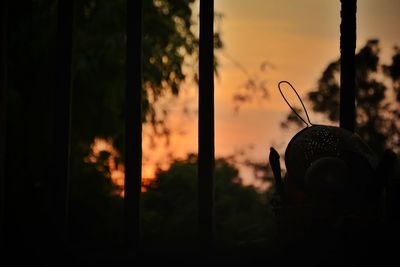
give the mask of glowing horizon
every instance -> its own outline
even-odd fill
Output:
[[[340,22],[340,1],[305,0],[301,1],[279,0],[254,0],[250,1],[232,0],[215,0],[215,10],[223,14],[222,22],[214,26],[220,28],[225,46],[223,52],[216,52],[219,62],[219,75],[215,80],[215,142],[216,156],[226,156],[249,146],[254,146],[249,156],[255,159],[267,162],[267,154],[269,146],[273,145],[282,153],[294,132],[281,129],[280,124],[290,110],[279,95],[276,85],[281,80],[289,80],[294,84],[301,95],[314,88],[321,73],[329,63],[339,58]],[[357,50],[371,38],[379,38],[381,42],[383,60],[388,61],[392,48],[396,44],[400,45],[400,37],[395,27],[400,21],[396,13],[400,8],[400,1],[390,0],[377,1],[369,0],[359,0],[357,14]],[[187,133],[183,136],[171,136],[171,148],[167,153],[176,152],[176,157],[183,157],[185,152],[197,152],[197,118],[186,119],[178,113],[171,112],[171,125]],[[237,115],[234,111],[233,95],[239,91],[241,86],[249,76],[256,76],[260,79],[265,79],[270,97],[265,101],[256,101],[244,104]],[[327,123],[323,116],[311,113],[311,118],[314,122]],[[197,106],[197,88],[190,88],[193,105]],[[263,71],[259,69],[264,61],[274,66]],[[144,156],[154,154],[155,150],[147,150],[144,146]],[[296,99],[288,92],[290,99],[297,104]],[[245,177],[247,183],[251,183],[253,179]],[[246,69],[247,76],[238,64]],[[161,151],[157,158],[163,159]],[[308,105],[309,113],[312,108]]]
[[[267,154],[271,144],[282,154],[294,131],[283,130],[280,126],[289,110],[279,94],[276,84],[281,80],[290,80],[301,95],[314,88],[324,68],[331,62],[339,58],[340,22],[340,1],[304,0],[300,1],[286,0],[254,0],[250,1],[232,0],[215,0],[215,10],[223,14],[222,22],[215,25],[220,29],[225,47],[223,51],[216,52],[219,63],[219,75],[215,80],[215,151],[217,157],[232,155],[237,151],[252,147],[248,154],[252,158],[267,163]],[[181,108],[184,102],[196,110],[197,104],[197,88],[195,84],[188,82],[182,85],[182,94],[177,100],[169,96],[165,100],[170,106],[170,116],[168,122],[172,131],[168,148],[163,145],[164,140],[156,140],[158,146],[152,148],[148,137],[149,127],[144,125],[143,156],[143,170],[142,174],[144,178],[154,178],[157,168],[166,169],[173,158],[182,158],[188,153],[197,153],[197,119],[195,114],[184,116]],[[357,50],[365,44],[368,39],[375,38],[381,39],[382,60],[389,63],[392,47],[400,44],[400,37],[395,26],[400,25],[400,18],[397,14],[400,9],[400,1],[392,0],[359,0],[357,11]],[[234,95],[243,90],[243,84],[249,76],[265,81],[269,96],[266,101],[254,101],[241,106],[239,113],[235,112],[235,104],[232,99]],[[311,112],[311,106],[306,103],[313,123],[326,123],[322,116]],[[240,172],[248,185],[254,182],[244,169]],[[289,99],[297,104],[295,97],[288,92]],[[197,16],[197,3],[194,7],[194,16]],[[269,67],[262,69],[262,63],[268,63]]]

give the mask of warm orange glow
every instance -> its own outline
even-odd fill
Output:
[[[101,153],[105,152],[109,153],[109,157],[107,159],[103,164],[98,166],[98,170],[104,172],[107,168],[110,174],[110,178],[113,182],[119,189],[114,193],[123,197],[124,195],[124,189],[125,173],[124,164],[118,160],[121,158],[118,152],[112,144],[112,140],[108,140],[103,138],[95,138],[91,146],[91,152],[85,160],[92,163],[99,163]],[[155,179],[155,173],[156,169],[154,165],[148,165],[143,165],[142,170],[142,192],[146,192],[146,187],[150,187],[153,186]]]
[[[215,0],[215,10],[223,14],[222,23],[216,23],[215,28],[221,30],[225,47],[223,52],[216,52],[219,65],[219,75],[215,80],[215,150],[217,156],[228,156],[251,145],[254,147],[250,155],[254,159],[267,162],[267,154],[271,145],[283,153],[288,142],[296,131],[282,130],[279,124],[284,120],[289,109],[278,92],[277,85],[280,80],[290,80],[303,97],[309,90],[314,89],[326,65],[339,57],[340,1],[305,0],[301,1],[265,0]],[[400,45],[400,36],[395,25],[399,25],[400,19],[397,13],[400,7],[400,0],[363,0],[357,6],[357,48],[362,47],[369,38],[378,38],[382,40],[382,59],[388,62],[394,45]],[[164,148],[161,140],[158,147],[154,148],[147,143],[143,144],[145,161],[149,164],[168,164],[170,154],[181,158],[186,152],[197,152],[197,117],[185,118],[179,110],[184,99],[188,99],[193,110],[197,107],[196,84],[184,84],[181,90],[190,92],[176,100],[168,100],[171,108],[169,124],[172,130],[170,147]],[[232,99],[236,92],[243,90],[242,85],[249,76],[264,79],[270,97],[265,101],[254,101],[243,105],[238,114],[234,112],[235,108]],[[306,102],[311,119],[315,123],[328,123],[323,117],[311,111],[311,104]],[[245,184],[255,183],[248,171],[240,170]],[[294,94],[288,91],[287,96],[294,105],[300,105]],[[262,62],[270,62],[275,67],[262,69]],[[186,132],[183,137],[178,131]],[[238,62],[242,67],[238,67]]]
[[[302,1],[258,0],[243,1],[239,0],[215,0],[215,9],[224,15],[221,25],[216,25],[222,32],[222,36],[225,46],[223,53],[216,52],[219,65],[219,75],[215,81],[215,150],[217,156],[228,156],[252,145],[251,158],[267,162],[267,154],[271,145],[283,153],[287,144],[295,132],[281,129],[280,125],[289,110],[277,90],[277,83],[281,80],[290,80],[303,97],[310,89],[315,88],[317,81],[326,65],[339,57],[339,49],[340,1],[306,0]],[[167,169],[173,158],[182,158],[188,153],[197,153],[197,115],[191,111],[187,116],[187,110],[195,111],[197,107],[197,84],[189,82],[182,85],[180,98],[165,96],[159,106],[168,107],[170,117],[167,122],[171,131],[168,146],[163,138],[150,139],[151,127],[144,125],[143,132],[143,157],[142,176],[146,179],[154,179],[157,168]],[[395,26],[399,24],[400,18],[397,14],[400,6],[399,1],[391,0],[364,0],[359,3],[357,11],[357,47],[361,48],[368,38],[379,38],[382,42],[382,59],[388,62],[392,46],[400,44],[400,37]],[[243,83],[251,76],[266,80],[269,97],[266,101],[255,101],[242,105],[239,113],[235,113],[235,105],[232,100],[234,95],[243,89]],[[111,179],[118,185],[123,186],[124,176],[124,165],[114,160],[119,157],[110,141],[96,139],[92,147],[93,153],[87,159],[93,161],[102,150],[110,151],[111,155],[107,163],[111,173]],[[306,103],[313,123],[326,123],[321,116],[312,113],[310,103]],[[240,170],[245,184],[255,183],[248,171]],[[288,98],[295,105],[299,105],[295,96],[288,91]],[[263,62],[270,62],[274,67],[265,69],[261,67]]]

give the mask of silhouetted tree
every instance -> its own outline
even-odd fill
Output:
[[[122,205],[121,197],[113,196],[114,188],[108,171],[91,162],[83,161],[91,150],[91,145],[95,137],[112,138],[114,147],[123,155],[123,139],[126,42],[125,38],[126,16],[126,0],[107,1],[103,0],[75,0],[73,46],[71,128],[71,161],[70,220],[74,242],[98,244],[107,244],[111,239],[118,240],[118,220]],[[43,241],[42,235],[47,234],[47,224],[49,179],[55,175],[50,173],[52,160],[54,109],[53,96],[56,85],[56,59],[57,1],[49,0],[21,1],[9,1],[9,70],[8,74],[9,86],[7,94],[8,103],[6,163],[8,218],[15,231],[10,231],[10,236],[21,233],[15,240]],[[196,23],[191,10],[195,0],[159,0],[155,1],[143,1],[143,84],[143,122],[154,124],[155,133],[160,133],[166,113],[156,109],[157,100],[170,92],[175,95],[179,95],[181,82],[190,77],[196,81],[196,73],[183,70],[196,67],[198,41],[194,29]],[[215,48],[223,46],[217,33],[215,37]],[[25,214],[19,210],[28,210]],[[186,58],[193,59],[187,63]]]
[[[72,151],[71,178],[71,200],[79,202],[83,200],[74,199],[75,193],[82,197],[83,191],[88,199],[101,197],[95,187],[91,187],[88,177],[92,177],[94,169],[82,162],[83,158],[89,154],[94,137],[100,137],[111,139],[122,158],[124,147],[124,136],[125,70],[126,47],[125,38],[125,25],[126,21],[125,0],[110,1],[98,0],[77,1],[76,12],[73,75],[72,126]],[[153,127],[153,134],[162,135],[167,132],[165,120],[168,115],[168,110],[161,110],[156,107],[159,99],[168,94],[179,95],[182,82],[189,78],[197,80],[196,67],[198,52],[198,38],[195,34],[194,27],[196,23],[193,18],[192,8],[195,0],[161,0],[159,1],[143,1],[143,26],[142,63],[143,82],[142,95],[143,123],[150,123]],[[85,225],[95,225],[101,217],[105,225],[115,225],[116,217],[105,220],[101,210],[93,208],[92,222]],[[98,171],[98,175],[104,180],[103,185],[108,191],[103,190],[103,195],[112,196],[113,190],[107,172]],[[215,48],[221,48],[222,43],[217,32],[215,38]],[[84,207],[78,204],[72,207],[79,210]],[[79,216],[74,221],[78,226],[80,221]],[[89,228],[81,234],[92,232]],[[83,181],[87,182],[86,186],[82,185]],[[93,234],[91,238],[97,238]],[[121,210],[119,205],[116,209]],[[121,205],[121,201],[116,204]]]
[[[375,152],[380,156],[386,147],[390,147],[395,150],[399,150],[399,133],[397,120],[399,117],[398,110],[399,98],[395,102],[390,93],[399,93],[399,50],[395,49],[393,61],[390,65],[383,65],[380,61],[380,49],[378,39],[369,40],[356,54],[356,132],[361,136],[364,141],[368,143]],[[325,114],[330,121],[338,121],[339,117],[339,84],[340,62],[337,60],[330,63],[323,72],[321,77],[318,81],[317,87],[306,95],[307,99],[312,105],[312,109],[316,112]],[[301,121],[291,112],[288,116],[286,121],[281,125],[288,126],[292,121],[301,126]],[[392,87],[388,87],[388,81],[383,79],[383,75],[391,79],[392,83]]]
[[[177,251],[177,248],[187,250],[192,248],[196,245],[197,237],[197,155],[190,155],[184,160],[175,160],[167,170],[157,172],[156,182],[143,193],[142,202],[142,227],[144,242],[158,249],[172,251]],[[259,193],[255,187],[243,185],[237,168],[231,164],[225,158],[216,159],[215,172],[215,223],[216,243],[218,247],[227,248],[233,248],[255,242],[265,245],[273,243],[274,227],[273,211],[266,204],[265,193]]]

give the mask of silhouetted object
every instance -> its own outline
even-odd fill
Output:
[[[284,199],[284,186],[283,181],[281,176],[281,172],[280,159],[279,153],[272,147],[270,148],[269,161],[270,165],[272,169],[275,180],[275,186],[282,199]]]
[[[200,33],[199,37],[200,41],[199,48],[199,106],[198,139],[198,176],[199,236],[203,250],[208,250],[212,248],[213,238],[213,205],[214,191],[213,186],[215,158],[214,154],[214,55],[213,51],[214,39],[213,23],[214,19],[214,0],[200,0]]]
[[[285,154],[285,162],[289,179],[299,187],[307,190],[321,202],[323,197],[326,201],[343,202],[343,208],[350,206],[353,201],[355,205],[362,199],[366,199],[371,188],[376,181],[374,176],[377,165],[377,159],[372,150],[362,141],[360,137],[342,128],[330,126],[314,125],[304,129],[295,135],[288,144]]]
[[[0,33],[0,52],[1,56],[0,69],[0,133],[0,248],[2,247],[4,238],[5,204],[5,157],[6,149],[5,151],[6,141],[6,99],[8,84],[7,80],[8,58],[8,11],[7,0],[3,0],[5,1],[1,1],[1,5],[0,10],[1,10]]]
[[[304,120],[290,105],[283,94],[280,87],[281,83],[287,83],[295,90],[289,82],[284,81],[277,84],[283,97],[293,111],[307,126],[296,134],[290,141],[285,152],[286,175],[284,181],[283,190],[279,189],[281,182],[277,152],[272,147],[270,153],[270,164],[274,172],[278,192],[285,192],[285,200],[277,211],[285,246],[293,248],[292,246],[303,246],[307,249],[316,249],[315,255],[309,255],[317,261],[331,258],[337,259],[336,263],[343,263],[345,257],[351,257],[355,260],[361,260],[363,251],[372,251],[376,246],[375,242],[382,242],[384,234],[380,233],[381,229],[382,192],[393,167],[396,157],[393,152],[387,151],[380,162],[375,153],[363,142],[359,136],[346,129],[332,126],[312,124],[304,107],[308,122]],[[373,243],[369,248],[363,247],[369,242]],[[394,185],[392,191],[399,187]],[[389,203],[396,203],[391,199]],[[326,250],[320,248],[326,246]]]
[[[356,57],[356,100],[357,104],[356,108],[357,112],[356,128],[355,132],[370,146],[379,157],[381,157],[386,147],[395,149],[399,147],[399,140],[400,133],[396,124],[398,120],[399,112],[396,100],[390,96],[398,94],[397,84],[399,84],[396,73],[398,72],[400,64],[396,63],[400,57],[397,49],[392,55],[392,63],[389,65],[382,64],[380,41],[376,39],[370,39],[358,51]],[[339,122],[340,108],[339,100],[340,88],[340,60],[335,60],[327,65],[319,77],[315,90],[308,92],[306,96],[314,112],[319,113],[332,122]],[[285,123],[281,124],[285,126],[293,122],[301,127],[301,120],[292,112],[290,112]],[[383,73],[391,81],[389,82],[382,80]]]
[[[67,224],[68,202],[68,194],[70,151],[70,123],[71,77],[72,49],[73,11],[74,1],[66,0],[60,0],[58,3],[58,21],[57,44],[57,87],[54,96],[55,108],[54,125],[55,129],[54,134],[54,150],[53,172],[50,177],[51,191],[51,198],[50,202],[52,206],[52,225],[55,231],[53,236],[60,245],[64,245],[67,240]]]
[[[341,59],[340,82],[340,127],[344,128],[350,131],[354,132],[355,126],[355,73],[355,59],[356,37],[356,12],[357,0],[341,0],[341,8],[340,43]]]
[[[134,253],[139,249],[140,229],[140,203],[141,181],[142,159],[142,70],[141,66],[142,56],[142,0],[136,1],[127,1],[127,61],[126,86],[125,143],[125,194],[124,198],[125,208],[125,224],[127,243],[129,249],[133,249]]]
[[[361,199],[367,200],[367,197],[371,192],[373,186],[383,185],[384,181],[377,181],[377,175],[378,159],[374,152],[363,142],[359,136],[343,128],[323,125],[315,125],[311,123],[306,109],[295,89],[289,82],[281,81],[278,86],[283,98],[296,115],[308,126],[297,133],[290,141],[285,152],[285,163],[287,171],[288,181],[297,187],[302,190],[308,191],[310,197],[314,196],[321,201],[323,197],[327,201],[332,201],[336,203],[343,202],[342,204],[350,207],[348,202],[352,202],[356,205],[360,205]],[[308,122],[303,119],[292,107],[283,94],[280,87],[282,83],[287,83],[294,90],[303,106]],[[336,198],[340,195],[340,200]],[[374,198],[369,196],[370,199]]]

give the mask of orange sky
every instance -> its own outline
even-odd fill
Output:
[[[290,80],[302,96],[314,87],[321,73],[328,63],[339,57],[340,1],[322,0],[215,0],[215,9],[224,15],[222,23],[217,25],[221,30],[225,47],[224,51],[216,53],[220,63],[219,76],[215,81],[215,104],[216,108],[215,121],[216,155],[229,155],[250,145],[255,146],[249,153],[253,158],[267,162],[269,145],[274,145],[282,154],[293,133],[282,130],[279,126],[289,109],[280,96],[276,86],[280,80]],[[182,158],[187,152],[197,152],[197,120],[195,116],[189,117],[182,116],[181,105],[185,100],[197,106],[197,95],[195,86],[189,83],[184,85],[185,92],[180,99],[172,100],[170,124],[174,128],[169,149],[161,148],[155,149],[149,148],[146,136],[143,143],[144,154],[143,177],[154,176],[154,161],[164,163],[164,168],[168,163],[168,152]],[[357,48],[363,46],[368,38],[380,38],[384,60],[390,60],[391,48],[396,44],[400,45],[400,35],[397,30],[400,23],[400,0],[358,0],[357,27]],[[246,69],[249,76],[256,76],[267,81],[266,85],[270,96],[267,101],[258,101],[242,106],[239,113],[234,113],[233,95],[243,89],[242,85],[248,76],[227,57],[232,58]],[[266,61],[273,64],[274,68],[268,68],[264,71],[260,71],[260,65]],[[320,117],[311,114],[311,120],[316,123],[322,122]],[[251,178],[247,173],[242,173],[247,183],[251,183]],[[289,98],[295,101],[293,97],[289,93]]]

